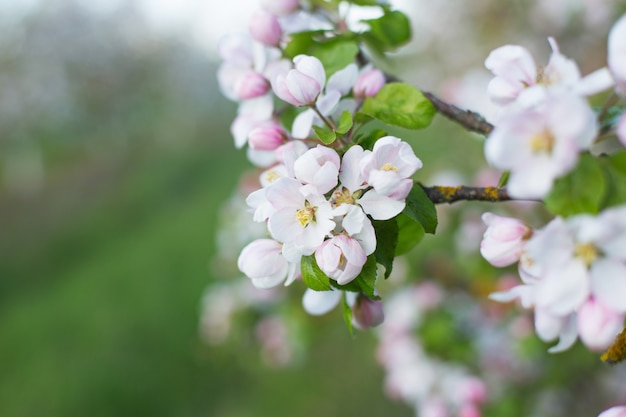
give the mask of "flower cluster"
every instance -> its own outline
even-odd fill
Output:
[[[533,231],[516,219],[500,217],[487,212],[483,218],[488,227],[481,245],[481,253],[494,266],[505,266],[518,262],[520,276],[523,284],[502,292],[492,294],[491,298],[497,301],[508,301],[519,299],[524,308],[534,307],[536,332],[541,339],[547,341],[559,338],[559,343],[549,350],[555,352],[569,349],[579,335],[585,345],[594,350],[606,349],[622,329],[626,311],[626,300],[623,296],[626,292],[626,205],[604,210],[599,216],[579,215],[564,219],[558,216],[542,229]]]
[[[503,106],[495,128],[487,140],[485,146],[485,156],[491,166],[511,173],[508,185],[509,194],[515,198],[541,199],[548,195],[555,179],[562,177],[575,167],[580,153],[591,148],[599,133],[599,127],[596,116],[585,98],[615,86],[616,93],[625,94],[626,64],[626,16],[617,22],[609,35],[608,48],[608,66],[583,77],[576,63],[563,55],[554,39],[548,39],[553,50],[548,65],[539,68],[528,50],[518,45],[506,45],[491,51],[484,64],[495,76],[488,85],[488,92],[493,102]],[[616,131],[621,141],[626,144],[624,115]]]
[[[305,150],[296,158],[296,150],[283,152],[282,162],[262,174],[263,182],[266,186],[250,194],[247,201],[254,212],[254,220],[266,223],[271,239],[255,240],[243,249],[238,261],[239,268],[250,278],[255,286],[263,288],[275,286],[283,282],[288,285],[296,278],[302,256],[314,255],[317,264],[324,273],[341,285],[349,283],[358,276],[367,258],[376,248],[376,236],[370,219],[387,220],[399,214],[405,208],[405,199],[414,184],[410,177],[423,165],[408,144],[395,137],[389,136],[378,139],[370,152],[357,144],[349,148],[341,158],[334,149],[321,145]]]

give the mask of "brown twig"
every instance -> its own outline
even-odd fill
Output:
[[[420,184],[430,200],[436,204],[448,203],[449,204],[459,201],[474,201],[497,202],[508,201],[512,200],[507,191],[506,188],[492,187],[446,186],[425,186]]]
[[[431,93],[422,91],[423,95],[432,103],[439,113],[451,120],[459,124],[470,131],[482,134],[487,136],[493,129],[493,125],[487,122],[481,114],[468,110],[464,110],[458,107],[443,101]]]

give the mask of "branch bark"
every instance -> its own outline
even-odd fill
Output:
[[[468,110],[464,110],[458,107],[443,101],[431,93],[422,91],[423,95],[432,103],[439,113],[451,120],[459,124],[470,131],[482,134],[486,136],[493,130],[493,125],[486,121],[483,116],[476,112]]]
[[[440,204],[444,203],[451,204],[458,201],[475,201],[494,202],[511,201],[512,199],[505,188],[493,187],[445,186],[427,186],[419,184],[423,189],[431,201],[435,204]]]

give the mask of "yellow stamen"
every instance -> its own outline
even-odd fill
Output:
[[[540,152],[551,154],[554,146],[555,140],[554,136],[548,131],[544,130],[543,132],[533,135],[530,140],[529,143],[531,150],[535,153],[542,153]]]
[[[315,221],[315,208],[313,207],[308,207],[307,205],[307,207],[303,209],[297,210],[296,214],[296,218],[303,228],[307,226],[310,223]]]
[[[391,163],[387,162],[380,168],[380,170],[385,171],[398,171],[398,168],[392,165]]]
[[[341,190],[336,190],[332,195],[331,200],[331,204],[336,207],[342,204],[355,204],[355,200],[349,190],[345,187],[341,187]]]
[[[281,176],[280,174],[278,174],[275,170],[271,170],[265,173],[265,180],[269,183],[271,183],[282,177]]]
[[[597,247],[590,243],[585,244],[580,244],[576,245],[574,252],[574,256],[583,260],[586,266],[589,267],[594,261],[600,257],[600,253]]]

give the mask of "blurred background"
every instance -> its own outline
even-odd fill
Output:
[[[237,107],[222,97],[216,87],[216,43],[221,33],[244,30],[255,0],[204,1],[190,0],[0,0],[0,416],[312,416],[413,415],[410,409],[386,398],[381,390],[383,371],[375,364],[375,337],[365,332],[351,339],[338,315],[313,319],[296,336],[309,347],[287,366],[268,366],[246,321],[225,344],[207,344],[198,333],[204,288],[240,278],[217,254],[229,235],[216,235],[224,201],[231,196],[248,164],[243,153],[235,151],[229,129]],[[476,1],[464,9],[451,0],[438,2],[390,1],[413,18],[416,40],[387,65],[407,80],[458,103],[490,113],[483,89],[490,77],[481,65],[490,50],[505,43],[520,43],[537,53],[539,63],[548,61],[547,35],[556,35],[565,54],[579,60],[583,74],[604,65],[606,32],[625,7],[613,1]],[[432,140],[416,148],[421,158],[432,162],[423,174],[433,176],[454,165],[453,179],[473,178],[482,164],[482,143],[440,119],[419,137]],[[455,237],[432,244],[444,254]]]

